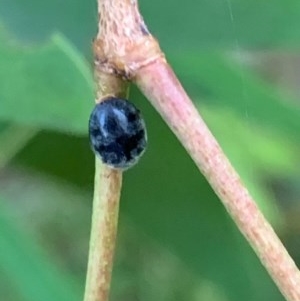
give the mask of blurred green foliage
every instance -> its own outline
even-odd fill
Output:
[[[92,194],[94,161],[87,138],[87,120],[93,104],[93,90],[91,45],[97,26],[96,0],[36,1],[0,0],[0,254],[0,300],[13,301],[42,300],[71,301],[82,300],[88,247]],[[300,262],[300,221],[299,190],[300,112],[298,87],[286,86],[273,80],[276,76],[297,82],[300,78],[299,56],[295,55],[292,63],[282,58],[296,53],[300,43],[300,1],[275,0],[270,2],[243,0],[186,1],[184,5],[178,0],[152,1],[140,0],[141,10],[149,27],[159,39],[172,65],[203,116],[261,207],[286,243],[293,256]],[[124,175],[117,253],[113,279],[112,300],[171,301],[175,300],[246,301],[284,300],[277,289],[231,221],[216,196],[179,143],[158,115],[139,92],[133,86],[130,98],[143,111],[149,134],[149,148],[139,165]],[[285,67],[274,74],[263,59],[276,53]]]

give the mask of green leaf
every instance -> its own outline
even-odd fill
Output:
[[[249,126],[248,120],[242,118],[237,114],[230,110],[219,107],[214,107],[201,104],[201,113],[209,127],[229,159],[236,169],[259,206],[269,220],[276,226],[280,225],[282,221],[282,217],[274,200],[274,196],[268,188],[261,184],[269,177],[283,177],[293,173],[297,172],[298,151],[294,144],[277,132],[269,131],[262,127],[252,124]]]
[[[0,264],[1,274],[4,274],[11,282],[19,293],[23,296],[22,300],[35,301],[51,301],[55,300],[60,301],[69,301],[80,300],[81,295],[73,282],[68,279],[65,273],[53,264],[47,255],[39,248],[34,240],[18,226],[18,221],[11,219],[2,201],[1,200],[0,221]]]
[[[36,135],[37,131],[31,128],[22,127],[15,125],[7,125],[2,128],[0,124],[0,143],[1,147],[0,158],[0,170],[7,165],[12,158],[19,152],[20,152],[27,143]]]
[[[0,72],[0,119],[4,121],[9,121],[21,123],[39,128],[45,128],[82,134],[87,132],[87,125],[89,113],[93,105],[93,90],[91,73],[84,59],[70,45],[61,35],[54,35],[48,43],[41,46],[23,46],[9,39],[0,27],[0,63],[1,67]]]
[[[141,7],[147,22],[155,35],[158,37],[162,44],[167,50],[172,51],[175,49],[179,54],[182,50],[197,51],[200,49],[235,49],[238,47],[251,49],[256,48],[276,48],[297,47],[300,43],[300,3],[296,0],[287,1],[283,0],[274,0],[269,2],[257,0],[213,0],[209,1],[201,0],[198,1],[188,0],[184,2],[171,0],[161,1],[158,0],[154,1],[141,1]]]
[[[300,131],[300,106],[296,105],[294,100],[280,95],[272,85],[268,84],[251,71],[228,59],[223,55],[219,53],[207,52],[191,53],[187,55],[175,55],[171,57],[171,61],[174,62],[175,70],[179,69],[179,74],[192,97],[202,101],[209,105],[219,107],[228,108],[236,112],[251,124],[251,122],[265,126],[270,129],[278,131],[285,135],[287,135],[296,142]]]
[[[96,1],[90,0],[66,0],[62,1],[58,0],[43,2],[36,0],[30,0],[26,2],[15,0],[0,0],[0,18],[18,37],[21,40],[37,42],[44,41],[50,37],[53,33],[58,32],[68,37],[70,41],[77,46],[78,49],[91,56],[91,40],[95,37],[97,28],[97,5]]]
[[[158,37],[164,49],[177,51],[186,50],[194,50],[216,48],[236,48],[237,43],[243,48],[269,48],[273,47],[280,48],[286,47],[295,48],[300,45],[300,4],[298,0],[274,0],[269,2],[257,0],[212,0],[208,1],[202,0],[196,1],[188,0],[183,3],[179,0],[167,0],[163,1],[155,0],[150,1],[140,0],[139,4],[150,30]],[[4,21],[20,38],[30,40],[41,40],[57,31],[67,36],[77,47],[90,56],[90,41],[94,38],[97,27],[97,16],[96,1],[73,0],[42,2],[35,0],[22,1],[12,0],[0,0],[0,16]]]

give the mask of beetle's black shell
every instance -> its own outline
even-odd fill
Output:
[[[121,169],[127,169],[135,164],[144,152],[147,144],[147,137],[145,124],[138,109],[131,103],[124,99],[110,97],[97,104],[91,114],[89,122],[89,134],[91,146],[96,155],[102,160],[102,162],[114,168]]]

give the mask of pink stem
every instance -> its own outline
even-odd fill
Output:
[[[207,127],[170,67],[163,59],[159,59],[138,70],[135,80],[137,84],[170,127],[186,149],[200,170],[205,176],[231,216],[256,253],[284,296],[291,301],[300,301],[300,272],[272,228],[261,213],[236,172],[226,157],[212,134]]]

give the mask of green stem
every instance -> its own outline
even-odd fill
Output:
[[[91,236],[90,241],[90,248],[86,286],[84,301],[104,301],[108,300],[110,287],[116,237],[117,232],[119,205],[120,193],[122,182],[122,173],[105,166],[96,159],[95,184],[92,220]]]

